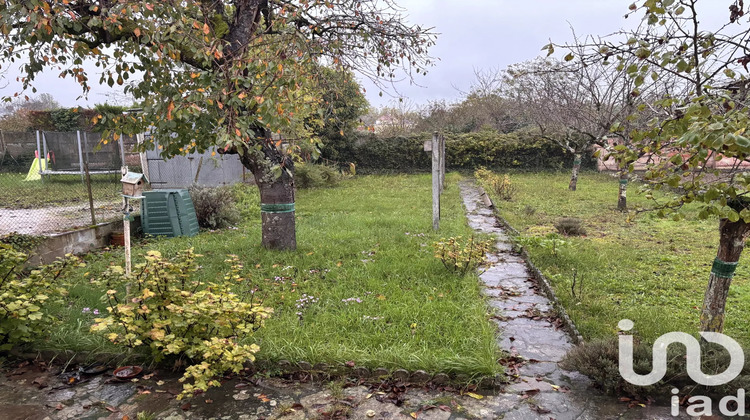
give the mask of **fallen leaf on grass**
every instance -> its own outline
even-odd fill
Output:
[[[191,403],[188,402],[188,403],[183,404],[180,408],[184,411],[186,411],[190,410],[191,406]]]
[[[475,399],[482,399],[485,397],[483,396],[475,393],[469,392],[464,395],[467,395]]]

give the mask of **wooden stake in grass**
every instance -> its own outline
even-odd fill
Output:
[[[439,230],[440,214],[441,173],[440,169],[441,163],[441,159],[440,154],[441,148],[439,140],[439,136],[437,132],[434,132],[432,140],[432,190],[433,228],[435,231]]]

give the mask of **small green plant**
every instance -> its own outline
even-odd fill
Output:
[[[125,274],[121,266],[111,266],[98,281],[108,289],[103,299],[108,304],[109,316],[96,319],[91,331],[103,333],[111,342],[132,348],[149,347],[157,362],[167,356],[186,357],[194,363],[187,368],[180,382],[193,381],[183,385],[183,391],[177,398],[193,395],[197,390],[206,391],[209,387],[221,385],[215,378],[228,371],[239,372],[247,361],[254,361],[254,353],[260,350],[256,344],[240,345],[237,340],[252,335],[272,312],[271,308],[264,307],[258,302],[247,302],[229,289],[231,284],[241,284],[246,281],[241,274],[243,268],[236,256],[231,256],[225,261],[231,263],[231,269],[225,274],[222,282],[204,282],[193,279],[193,274],[199,270],[195,260],[198,256],[192,248],[181,252],[170,260],[164,259],[158,251],[148,251],[145,262],[134,267],[132,277]],[[130,282],[133,295],[121,297],[120,289]]]
[[[29,257],[25,254],[15,250],[7,244],[0,244],[0,350],[8,350],[15,345],[28,342],[43,337],[58,320],[43,310],[44,306],[53,303],[62,303],[63,297],[67,295],[66,288],[59,279],[69,266],[80,264],[79,260],[71,255],[52,264],[41,267],[27,274],[23,274],[23,266]]]
[[[486,187],[490,188],[496,197],[503,200],[512,200],[516,192],[516,188],[512,183],[508,174],[501,176],[483,167],[481,167],[475,171],[475,177]]]
[[[486,255],[490,250],[492,244],[492,240],[479,241],[472,237],[464,241],[461,236],[439,240],[433,244],[435,251],[435,257],[441,261],[447,270],[464,275],[470,270],[474,270],[486,260]]]
[[[189,189],[190,195],[194,205],[199,225],[204,228],[213,229],[219,229],[229,227],[236,224],[240,221],[241,217],[236,205],[234,196],[231,189],[227,187],[212,187],[194,186]]]
[[[35,236],[16,233],[11,233],[4,235],[0,235],[0,244],[5,244],[9,245],[16,250],[27,254],[44,241],[44,237],[40,236]]]
[[[582,224],[582,220],[578,218],[565,217],[560,219],[555,223],[555,227],[559,233],[563,235],[574,236],[586,236],[586,231]]]
[[[551,233],[544,236],[518,236],[515,241],[522,247],[526,248],[531,247],[538,247],[544,249],[550,250],[553,256],[557,256],[560,249],[568,245],[568,242],[562,239],[559,234]]]

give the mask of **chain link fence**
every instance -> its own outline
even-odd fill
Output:
[[[102,141],[98,133],[82,132],[0,132],[0,235],[15,233],[31,235],[46,235],[122,218],[121,176],[120,169],[123,164],[131,165],[131,170],[138,171],[140,166],[139,154],[130,152],[135,144],[135,139],[126,137],[116,142]]]

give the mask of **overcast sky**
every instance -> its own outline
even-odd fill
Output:
[[[632,0],[394,0],[406,10],[408,22],[434,28],[438,35],[437,44],[429,53],[438,60],[425,76],[417,75],[415,81],[420,87],[405,80],[397,84],[396,91],[390,90],[379,96],[380,90],[366,80],[361,80],[371,105],[378,107],[394,103],[394,97],[403,96],[416,105],[422,105],[431,100],[445,99],[450,102],[460,98],[462,91],[467,91],[474,77],[474,69],[501,69],[513,64],[532,59],[541,54],[541,47],[550,41],[563,42],[571,40],[570,26],[574,27],[579,37],[590,34],[605,35],[624,27],[633,26],[639,17],[634,16],[627,20],[623,18]],[[64,106],[90,106],[96,103],[116,102],[109,87],[94,86],[87,100],[79,99],[80,87],[71,80],[58,79],[55,72],[49,72],[40,77],[36,85],[40,93],[50,93]],[[729,0],[705,0],[703,4],[706,22],[727,19]],[[7,94],[15,86],[11,85],[0,89],[0,96]],[[91,74],[90,79],[98,81],[98,75]]]

